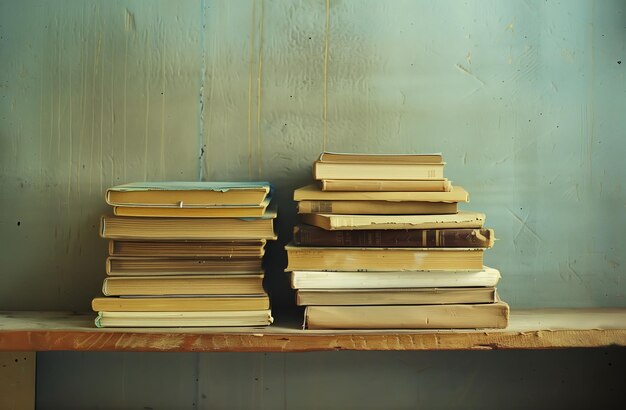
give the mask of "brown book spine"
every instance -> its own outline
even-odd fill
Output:
[[[425,247],[432,248],[441,247],[492,248],[495,237],[492,229],[436,229],[414,230],[342,230],[330,231],[304,224],[294,226],[294,233],[293,244],[300,246],[335,246],[358,247]]]

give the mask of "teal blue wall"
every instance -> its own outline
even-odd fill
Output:
[[[295,220],[295,208],[290,199],[293,188],[310,181],[310,164],[322,150],[374,152],[444,152],[447,176],[470,192],[472,201],[464,209],[484,211],[499,240],[487,254],[487,263],[501,270],[500,294],[513,308],[545,306],[623,306],[626,283],[623,279],[626,245],[621,235],[626,226],[625,157],[626,4],[621,1],[272,1],[268,0],[198,1],[1,1],[0,8],[0,255],[4,265],[0,277],[0,309],[88,310],[90,299],[100,292],[107,244],[98,237],[98,218],[105,211],[103,192],[108,185],[138,180],[193,179],[266,179],[275,183],[278,191],[281,240],[269,247],[268,287],[279,311],[292,303],[282,250]],[[180,374],[191,371],[200,359],[183,356]],[[83,355],[67,355],[70,367],[81,366]],[[286,378],[296,377],[300,364],[281,371]],[[132,366],[148,366],[148,356],[139,356]],[[43,370],[41,383],[51,383],[54,373]],[[42,355],[44,366],[59,356]],[[97,363],[103,356],[85,354]],[[389,356],[373,354],[380,361]]]

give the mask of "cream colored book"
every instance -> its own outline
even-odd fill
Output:
[[[109,243],[109,256],[151,257],[216,257],[231,258],[262,257],[264,253],[265,240],[252,241],[137,241],[111,240]]]
[[[308,270],[351,271],[389,271],[440,270],[473,270],[482,269],[484,248],[382,248],[376,247],[368,248],[346,247],[309,247],[295,246],[290,244],[285,247],[288,259],[287,271]]]
[[[358,215],[336,214],[301,214],[300,218],[302,222],[328,230],[376,230],[389,229],[393,230],[414,229],[421,229],[470,228],[477,229],[483,227],[485,220],[485,214],[476,212],[460,211],[456,214],[432,215]]]
[[[503,302],[486,304],[421,305],[360,306],[308,306],[305,311],[305,327],[309,329],[469,329],[492,328],[506,328],[508,324],[509,312],[509,306]]]
[[[354,153],[346,153],[328,152],[326,151],[321,153],[318,160],[321,162],[344,163],[375,164],[438,164],[443,162],[443,157],[441,153],[419,154],[376,154]]]
[[[97,297],[92,300],[92,309],[97,312],[102,311],[120,312],[124,311],[145,312],[200,311],[264,310],[269,308],[269,298],[267,294],[241,296],[237,295],[222,295],[187,297]]]
[[[102,216],[100,234],[102,238],[113,239],[150,240],[247,240],[276,239],[273,227],[273,220],[276,216],[276,211],[268,209],[262,218],[241,219],[237,218],[157,218]]]
[[[262,203],[270,192],[272,186],[267,182],[227,182],[193,181],[186,182],[173,181],[169,182],[138,182],[115,186],[108,189],[105,196],[107,204],[114,206],[149,207],[171,207],[176,208],[217,206],[222,205],[258,205]]]
[[[457,213],[457,202],[425,202],[407,201],[403,202],[381,201],[342,201],[300,201],[298,204],[298,213],[302,214],[309,213],[344,214],[396,215],[401,214],[415,215],[420,214],[453,214]]]
[[[386,271],[372,272],[341,272],[319,271],[293,271],[291,275],[291,288],[302,290],[339,289],[388,289],[411,288],[443,288],[474,287],[494,287],[500,279],[500,272],[496,269],[484,267],[480,270],[472,271],[402,271],[392,272]]]
[[[296,291],[296,302],[298,306],[317,305],[407,305],[489,303],[495,303],[496,287],[462,287],[460,288],[419,288],[373,289],[301,289]]]
[[[189,312],[109,312],[105,311],[99,312],[94,324],[98,327],[217,327],[248,326],[266,326],[273,322],[271,312],[268,308],[267,310],[226,311],[202,312],[193,311]]]
[[[313,165],[313,176],[315,180],[334,179],[345,179],[368,180],[374,179],[391,180],[399,180],[440,179],[444,177],[444,163],[413,164],[353,163],[336,163],[316,161]]]
[[[114,206],[113,211],[114,215],[119,216],[148,217],[188,218],[243,218],[262,217],[271,201],[269,195],[261,204],[257,205],[221,206],[193,207],[146,207]]]
[[[448,192],[452,190],[452,185],[450,181],[445,179],[413,180],[339,180],[328,179],[319,181],[322,191],[339,191],[374,192],[378,191],[383,192]]]
[[[263,284],[263,274],[249,275],[237,275],[230,274],[226,275],[160,276],[131,277],[127,276],[108,277],[104,279],[102,291],[105,296],[139,296],[148,295],[153,296],[178,295],[255,295],[264,293]]]
[[[216,273],[220,274],[229,273],[237,274],[250,273],[257,273],[262,270],[262,258],[258,257],[246,258],[172,258],[147,257],[108,257],[106,261],[106,274],[114,276],[132,276],[155,275],[180,275]]]
[[[462,186],[455,186],[448,192],[352,192],[322,191],[317,183],[298,188],[294,192],[294,201],[303,201],[307,200],[314,201],[337,201],[342,200],[363,201],[367,200],[376,201],[394,201],[392,202],[405,201],[434,202],[469,202],[469,193]]]

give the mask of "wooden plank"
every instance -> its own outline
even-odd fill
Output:
[[[9,410],[16,409],[35,409],[35,362],[36,356],[34,352],[0,352],[0,408]]]
[[[626,309],[537,309],[513,311],[508,329],[458,330],[395,330],[383,331],[349,330],[344,331],[300,330],[299,318],[281,321],[272,326],[251,328],[179,328],[167,329],[143,328],[121,329],[96,329],[93,325],[93,315],[46,312],[0,312],[0,351],[42,351],[61,350],[84,351],[190,351],[291,352],[339,350],[460,350],[519,349],[534,349],[617,346],[626,346]]]

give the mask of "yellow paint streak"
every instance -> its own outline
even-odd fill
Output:
[[[261,119],[262,107],[261,103],[262,97],[261,93],[262,89],[261,84],[262,77],[263,49],[263,23],[264,19],[263,15],[264,7],[264,0],[260,0],[259,27],[259,35],[258,58],[258,66],[257,89],[257,143],[258,165],[258,177],[260,178],[262,174],[262,158],[261,139],[262,141],[261,132]]]
[[[252,90],[253,78],[252,71],[253,73],[254,53],[255,31],[256,9],[256,1],[252,0],[252,12],[250,34],[249,63],[248,95],[248,116],[247,118],[248,122],[247,126],[248,148],[248,176],[252,178]]]

